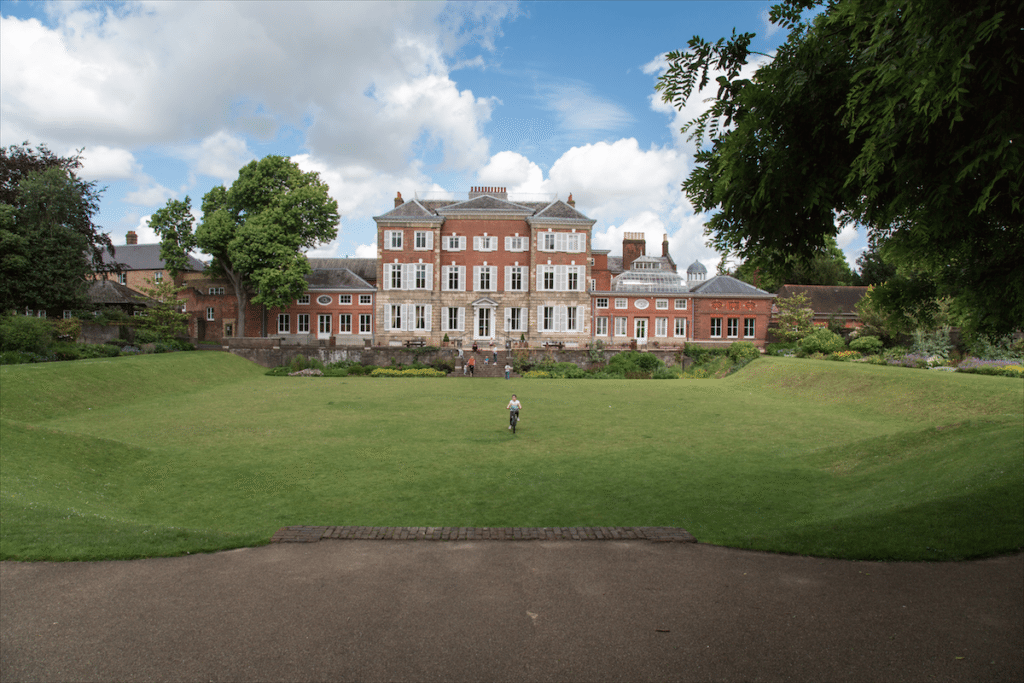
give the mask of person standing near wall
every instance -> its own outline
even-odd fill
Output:
[[[475,364],[475,357],[471,356],[467,363],[469,370],[470,377],[474,376]]]

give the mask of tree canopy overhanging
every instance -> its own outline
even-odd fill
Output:
[[[269,156],[244,166],[231,187],[216,186],[203,197],[203,220],[195,227],[189,196],[182,200],[169,200],[166,206],[153,214],[149,224],[161,239],[161,255],[173,276],[186,268],[186,253],[197,248],[213,257],[208,272],[227,279],[235,291],[238,304],[237,336],[245,336],[246,304],[251,303],[283,307],[306,291],[305,275],[311,273],[304,251],[335,239],[339,218],[336,201],[328,196],[328,187],[315,172],[302,172],[294,162],[279,156]]]
[[[866,228],[870,244],[908,275],[878,285],[879,301],[926,321],[937,298],[952,298],[966,326],[980,332],[1004,333],[1024,328],[1024,221],[1022,215],[1024,105],[1021,86],[1024,4],[1009,0],[788,0],[771,8],[771,22],[790,30],[787,41],[748,78],[741,78],[752,59],[750,32],[713,42],[694,36],[687,51],[667,54],[668,69],[656,85],[665,100],[679,108],[700,91],[717,87],[710,109],[683,128],[702,146],[683,189],[697,211],[714,212],[705,227],[710,244],[720,251],[782,266],[793,258],[809,259],[822,251],[845,223]],[[808,9],[821,10],[808,20]]]

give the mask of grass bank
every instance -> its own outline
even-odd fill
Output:
[[[948,560],[1010,552],[1024,546],[1024,387],[1013,379],[768,357],[723,380],[631,381],[318,378],[267,378],[261,369],[227,354],[172,354],[71,363],[3,367],[0,557],[23,559],[89,559],[177,554],[264,543],[278,527],[289,525],[454,526],[682,526],[708,544],[857,559]],[[520,432],[510,436],[504,406],[513,391],[524,402]]]

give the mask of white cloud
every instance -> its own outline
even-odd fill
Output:
[[[225,185],[230,185],[238,176],[239,169],[257,157],[250,151],[244,138],[224,131],[220,131],[206,138],[196,145],[189,145],[172,151],[175,155],[192,163],[192,172],[215,178]]]
[[[377,244],[366,244],[364,245],[358,245],[355,251],[354,257],[359,258],[377,258]]]
[[[135,190],[127,193],[124,198],[125,202],[142,206],[151,206],[165,203],[167,199],[172,197],[176,194],[171,190],[147,178],[146,183]]]
[[[96,180],[127,179],[140,175],[142,169],[131,152],[125,149],[112,148],[100,145],[83,150],[81,157],[82,165],[81,174],[85,179]],[[70,150],[67,156],[75,155],[76,150]]]
[[[484,185],[506,187],[509,193],[513,195],[542,194],[548,192],[541,168],[526,157],[518,153],[509,151],[504,151],[492,156],[490,160],[477,174],[477,182]]]
[[[113,148],[176,144],[180,139],[203,140],[243,132],[267,139],[285,125],[308,133],[309,152],[349,163],[376,165],[391,173],[406,165],[422,139],[443,150],[446,163],[463,168],[477,167],[487,159],[487,143],[481,128],[490,115],[491,101],[459,90],[449,76],[446,58],[475,45],[492,46],[502,23],[517,12],[508,3],[453,8],[430,3],[177,3],[118,6],[62,3],[47,8],[53,29],[33,19],[3,18],[0,51],[0,99],[4,124],[2,144],[41,139],[56,147],[105,145]],[[462,55],[466,64],[480,63],[470,55]]]

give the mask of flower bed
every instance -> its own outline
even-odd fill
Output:
[[[961,362],[957,368],[957,372],[1024,378],[1024,365],[1020,361],[1012,360],[984,360],[976,358],[968,358]]]
[[[377,368],[370,373],[370,377],[445,377],[446,373],[431,368],[413,369],[405,369]]]

